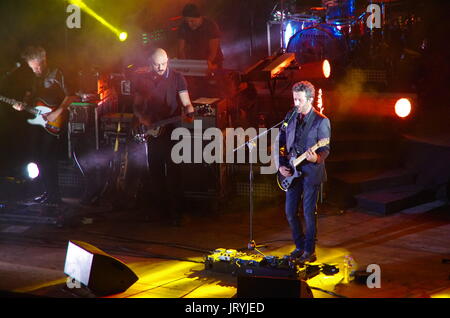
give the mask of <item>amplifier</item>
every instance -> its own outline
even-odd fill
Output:
[[[228,99],[212,98],[206,98],[202,97],[197,99],[192,102],[195,112],[195,120],[202,120],[202,128],[205,129],[212,127],[216,127],[220,129],[224,129],[230,126],[228,117],[227,106],[229,101]],[[189,129],[194,129],[194,123],[184,123],[183,121],[182,126]]]
[[[227,164],[223,163],[207,163],[202,160],[196,164],[194,151],[192,151],[189,159],[190,163],[186,162],[180,163],[181,176],[183,192],[185,198],[194,199],[203,199],[222,200],[226,198],[230,191],[230,182],[229,178],[230,172]],[[188,140],[191,144],[191,150],[196,149],[196,144],[201,144],[201,152],[211,141],[203,139],[203,135],[192,134],[188,135],[183,135],[182,138]]]
[[[96,133],[98,129],[97,122],[98,122],[97,111],[97,104],[91,103],[85,103],[80,102],[76,103],[72,103],[69,107],[69,130],[71,134],[75,134]]]
[[[237,276],[237,292],[236,297],[241,298],[314,298],[311,289],[305,281],[298,279],[262,276]]]
[[[130,137],[131,139],[134,114],[132,113],[109,113],[101,117],[100,121],[100,125],[102,140],[102,145],[112,146],[114,147],[116,143],[116,140],[122,145],[127,143]]]
[[[98,119],[97,104],[91,103],[78,102],[76,103],[72,103],[69,107],[68,136],[68,154],[71,159],[74,151],[79,152],[88,152],[100,149],[99,148],[99,134]]]
[[[68,160],[59,160],[58,163],[58,182],[60,187],[61,193],[63,197],[79,198],[84,192],[86,185],[85,180],[78,166],[76,166],[75,162]]]
[[[128,134],[122,133],[111,132],[105,131],[102,136],[103,137],[102,141],[102,145],[104,145],[114,147],[116,143],[116,139],[119,144],[119,145],[123,145],[127,144],[130,139],[130,137]]]
[[[117,132],[119,123],[120,123],[120,133],[130,133],[132,129],[132,126],[134,115],[133,113],[110,113],[102,116],[100,120],[101,124],[101,131],[104,132],[106,131],[111,132]]]

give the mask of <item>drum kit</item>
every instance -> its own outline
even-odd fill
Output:
[[[391,4],[397,1],[390,0],[368,1],[364,11],[358,16],[356,12],[355,0],[335,0],[333,5],[325,7],[316,7],[299,9],[286,6],[282,0],[271,13],[271,18],[268,24],[279,24],[281,29],[281,51],[295,54],[297,63],[302,64],[321,61],[327,59],[335,65],[342,66],[346,64],[350,55],[362,41],[371,42],[379,41],[378,33],[382,35],[387,22],[386,12]],[[369,27],[368,20],[374,12],[371,8],[375,4],[379,9],[381,27]]]

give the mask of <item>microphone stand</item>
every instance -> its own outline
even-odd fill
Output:
[[[3,83],[4,79],[5,80],[16,71],[22,66],[22,64],[18,62],[17,62],[14,68],[4,73],[0,76],[0,83]]]
[[[0,75],[0,90],[2,90],[6,80],[12,73],[11,71],[8,71]]]
[[[249,209],[249,241],[247,245],[247,250],[253,250],[257,251],[260,255],[266,256],[262,252],[257,249],[261,247],[267,247],[264,245],[257,245],[253,237],[253,215],[254,211],[253,198],[253,182],[254,178],[253,171],[252,152],[256,146],[256,142],[258,139],[282,124],[283,124],[283,120],[269,129],[264,131],[258,135],[244,143],[232,151],[235,152],[247,146],[249,150]]]

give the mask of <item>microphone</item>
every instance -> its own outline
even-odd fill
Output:
[[[285,129],[286,129],[290,121],[296,113],[296,112],[294,109],[291,115],[287,121],[285,120],[283,121],[282,128]]]
[[[8,76],[15,72],[16,70],[22,66],[23,65],[19,62],[16,62],[15,65],[10,71],[6,72],[6,76]]]

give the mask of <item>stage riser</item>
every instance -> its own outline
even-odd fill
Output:
[[[331,154],[326,164],[327,171],[330,176],[334,173],[339,173],[349,171],[359,171],[377,168],[381,168],[388,169],[398,167],[400,162],[392,158],[385,157],[377,158],[367,158],[356,160],[344,160],[334,161]]]
[[[329,200],[344,208],[355,206],[357,202],[354,196],[363,192],[367,192],[393,187],[415,183],[415,175],[410,173],[405,173],[396,176],[380,178],[373,180],[364,180],[360,182],[354,183],[343,180],[336,177],[331,177],[328,184],[328,196]]]
[[[435,200],[435,196],[433,192],[416,187],[416,189],[410,186],[383,190],[378,192],[377,196],[373,197],[368,194],[363,194],[356,196],[357,206],[360,209],[366,210],[376,214],[383,215],[391,214],[425,203]]]

